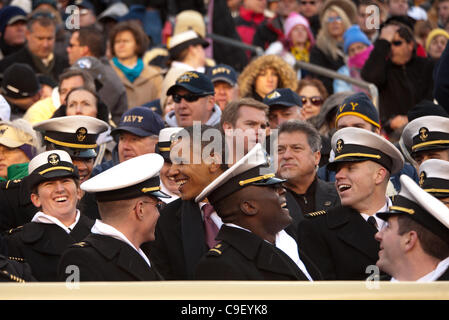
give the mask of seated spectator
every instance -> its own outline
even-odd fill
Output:
[[[290,120],[304,120],[302,114],[301,115],[302,102],[301,98],[292,90],[288,88],[280,88],[282,89],[277,89],[271,92],[264,98],[263,103],[269,106],[269,114],[268,116],[270,128],[275,129],[279,127],[283,122]]]
[[[237,82],[237,74],[235,70],[230,66],[223,64],[219,64],[212,68],[209,73],[209,76],[214,86],[215,94],[215,101],[222,111],[223,111],[228,103],[234,100],[238,99],[239,92]]]
[[[25,11],[18,7],[14,6],[4,6],[0,11],[0,60],[9,55],[21,49],[25,45],[26,41],[26,24],[27,20]]]
[[[325,87],[321,81],[317,79],[303,79],[299,81],[297,90],[296,90],[302,102],[301,114],[303,119],[307,120],[319,114],[321,109],[321,107],[328,96],[328,93]]]
[[[9,104],[11,109],[10,117],[11,119],[22,118],[28,108],[40,99],[41,95],[41,86],[35,73],[29,65],[22,63],[14,63],[5,70],[1,84],[0,92]]]
[[[242,4],[239,10],[239,16],[235,20],[236,29],[242,41],[247,44],[251,45],[257,28],[266,18],[264,14],[267,5],[267,1],[251,0],[243,0]]]
[[[408,122],[406,114],[408,110],[419,102],[424,99],[433,100],[433,71],[434,63],[427,59],[416,56],[414,35],[410,28],[403,24],[399,23],[393,21],[382,28],[379,37],[374,44],[374,48],[366,62],[362,70],[361,75],[364,80],[375,84],[379,90],[379,106],[380,120],[387,135],[391,135],[395,130],[399,130]]]
[[[339,73],[349,76],[354,79],[362,80],[360,73],[365,63],[374,47],[369,40],[367,36],[363,33],[358,25],[354,25],[348,28],[344,34],[344,51],[348,58],[347,63],[338,69]],[[335,79],[333,84],[334,92],[350,91],[359,92],[363,89],[339,79]]]
[[[311,31],[316,39],[317,34],[321,27],[319,15],[324,1],[322,0],[300,0],[299,3],[298,13],[304,16],[308,21],[310,25]]]
[[[133,21],[126,21],[117,24],[111,32],[110,37],[110,47],[113,58],[110,62],[112,66],[125,86],[129,109],[159,98],[163,78],[158,69],[152,66],[144,65],[142,58],[149,45],[148,39],[140,25]]]
[[[22,119],[17,119],[11,122],[7,121],[0,121],[0,181],[20,179],[28,175],[28,163],[37,153],[40,144],[36,134],[29,123]]]
[[[343,39],[343,35],[347,28],[356,22],[356,6],[349,0],[328,0],[324,5],[323,10],[320,15],[321,28],[316,39],[316,44],[312,49],[310,53],[310,63],[335,71],[344,65]],[[323,83],[329,95],[333,93],[332,83],[333,79],[322,76],[317,76]]]
[[[273,55],[265,55],[252,60],[250,64],[248,64],[240,75],[238,81],[240,93],[240,97],[250,97],[260,101],[271,91],[277,88],[289,88],[293,90],[297,89],[296,73],[292,67],[280,57]]]
[[[426,50],[429,57],[434,60],[438,61],[446,47],[449,37],[449,33],[446,31],[442,29],[433,29],[429,34],[426,40],[425,47]]]
[[[265,53],[268,54],[275,54],[281,57],[293,67],[295,67],[296,61],[310,62],[310,51],[316,42],[310,29],[307,19],[293,11],[285,21],[283,30],[284,38],[280,41],[273,42],[267,49]],[[299,70],[298,73],[298,79],[304,78],[306,72]]]

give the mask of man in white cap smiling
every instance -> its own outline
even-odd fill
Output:
[[[57,266],[62,252],[70,245],[81,240],[88,235],[93,224],[92,220],[80,214],[76,207],[81,195],[78,172],[67,152],[60,150],[52,150],[41,153],[31,160],[28,167],[29,173],[28,179],[31,187],[31,202],[39,209],[30,222],[20,227],[9,231],[6,239],[10,255],[25,259],[31,267],[33,275],[38,281],[57,281]]]
[[[402,175],[401,180],[402,189],[398,196],[394,198],[393,203],[386,212],[378,213],[379,218],[387,221],[387,225],[376,234],[376,240],[380,242],[379,258],[376,265],[392,277],[391,281],[415,281],[419,282],[442,281],[449,281],[449,208],[437,199],[423,190],[409,177]]]
[[[80,281],[145,281],[162,279],[140,247],[145,242],[154,240],[154,232],[156,223],[159,217],[158,209],[160,202],[159,198],[168,197],[160,189],[159,173],[164,161],[160,155],[153,153],[139,156],[123,162],[101,173],[85,182],[81,186],[82,190],[95,194],[102,220],[96,220],[92,233],[81,242],[75,244],[63,254],[59,267],[59,278],[64,281],[67,277],[66,266],[75,265],[79,268]]]
[[[203,280],[305,280],[320,279],[319,272],[310,266],[306,267],[305,262],[307,258],[299,252],[297,242],[284,230],[291,223],[292,219],[286,206],[285,191],[281,184],[286,180],[275,178],[275,174],[266,172],[269,165],[269,160],[262,146],[258,144],[246,155],[207,186],[200,195],[195,198],[197,202],[207,199],[211,203],[222,220],[223,224],[216,238],[220,242],[214,247],[199,262],[196,272],[196,278]]]
[[[326,211],[319,211],[307,214],[312,219],[307,219],[300,223],[298,228],[299,242],[306,255],[310,257],[320,270],[325,280],[365,280],[369,275],[365,273],[367,266],[376,264],[379,247],[373,236],[381,228],[383,220],[375,218],[375,213],[385,211],[391,201],[385,195],[390,175],[399,172],[403,166],[404,162],[403,156],[396,147],[380,135],[364,129],[349,127],[338,130],[333,136],[331,143],[336,158],[327,166],[336,172],[336,178],[335,185],[341,200],[341,205]]]

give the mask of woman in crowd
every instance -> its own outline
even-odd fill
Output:
[[[293,68],[279,56],[273,55],[265,55],[252,60],[242,72],[238,79],[238,84],[240,92],[240,97],[251,97],[261,102],[266,95],[267,94],[277,88],[289,88],[293,90],[297,88],[296,74]]]
[[[356,6],[349,0],[327,1],[321,15],[321,28],[318,34],[316,44],[312,49],[310,55],[310,62],[331,70],[337,70],[344,65],[343,36],[344,33],[351,25],[356,23]],[[322,81],[325,86],[327,91],[331,94],[333,93],[333,79],[322,76],[317,77]]]
[[[298,88],[296,91],[300,97],[302,101],[301,116],[306,120],[318,115],[324,102],[328,98],[328,93],[325,87],[321,81],[317,79],[301,79],[298,84]]]
[[[265,53],[278,55],[293,67],[295,66],[296,61],[310,62],[310,51],[315,43],[314,37],[310,29],[309,23],[306,18],[296,12],[292,12],[285,21],[284,26],[284,31],[285,41],[275,41],[268,47]],[[298,70],[298,80],[302,78],[306,75],[304,70]]]
[[[163,78],[158,68],[144,64],[142,58],[149,45],[149,40],[141,26],[136,21],[125,21],[118,24],[111,30],[110,39],[110,48],[112,56],[110,63],[125,86],[128,102],[128,108],[139,106],[159,98]]]
[[[449,33],[442,29],[437,28],[437,29],[432,30],[429,34],[426,40],[425,47],[427,53],[430,58],[435,60],[436,62],[440,58],[445,48],[449,38]]]

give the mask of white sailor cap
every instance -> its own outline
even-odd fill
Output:
[[[158,142],[155,149],[155,152],[159,154],[163,157],[165,161],[170,162],[171,162],[170,157],[171,144],[173,143],[176,137],[177,133],[184,129],[181,127],[167,127],[167,128],[160,129]]]
[[[96,198],[98,202],[109,201],[122,200],[135,198],[144,195],[153,196],[159,198],[169,198],[170,196],[161,191],[159,174],[164,162],[163,158],[159,154],[153,153],[149,153],[128,160],[120,163],[105,171],[89,179],[81,184],[81,189],[87,192],[95,193]]]
[[[42,182],[52,179],[57,178],[71,177],[77,179],[79,178],[77,167],[73,165],[72,160],[69,154],[62,150],[51,150],[39,154],[32,159],[31,160],[28,165],[28,178],[32,187],[37,185]]]
[[[421,151],[435,149],[449,149],[449,118],[438,116],[422,116],[408,123],[403,130],[402,137],[405,145],[411,154]]]
[[[438,159],[430,159],[425,161],[420,165],[419,170],[419,183],[420,187],[437,198],[444,198],[449,197],[449,161],[442,160]]]
[[[334,161],[329,163],[328,166],[330,170],[335,170],[338,163],[343,162],[373,161],[381,165],[394,174],[400,171],[403,167],[404,163],[404,159],[400,151],[390,142],[381,136],[368,130],[352,127],[348,127],[338,130],[332,137],[331,143],[332,148],[335,153],[335,157]]]
[[[400,179],[401,185],[401,190],[399,194],[393,198],[393,204],[388,208],[388,212],[382,212],[375,214],[380,218],[387,221],[389,217],[395,215],[406,215],[438,236],[446,242],[449,242],[449,208],[436,198],[422,189],[409,177],[405,175],[401,175]]]
[[[274,173],[263,174],[263,169],[267,170],[270,165],[270,159],[263,147],[258,143],[243,157],[208,185],[204,189],[196,198],[195,201],[198,202],[202,201],[206,197],[212,205],[220,200],[241,189],[249,185],[264,186],[282,183],[286,180],[276,178]]]
[[[54,144],[56,149],[62,149],[68,152],[72,157],[87,158],[91,158],[96,156],[95,149],[97,146],[96,141],[100,133],[108,130],[109,126],[106,122],[93,117],[80,115],[74,115],[54,118],[36,123],[32,128],[43,133],[43,139],[49,143]]]

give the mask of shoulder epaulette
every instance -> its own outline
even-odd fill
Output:
[[[26,282],[25,281],[25,280],[19,277],[12,274],[5,270],[1,270],[0,272],[7,278],[11,281],[22,283]]]
[[[9,180],[3,183],[2,185],[3,189],[7,189],[12,187],[16,187],[20,185],[21,179],[17,179],[13,180]]]
[[[17,257],[13,257],[9,256],[8,259],[11,260],[15,261],[22,262],[22,263],[26,261],[25,260],[24,258]]]
[[[15,228],[13,228],[7,231],[8,236],[9,235],[19,231],[22,231],[23,229],[23,225],[21,226],[19,226]]]
[[[222,255],[222,254],[224,250],[227,246],[221,243],[219,243],[216,245],[208,251],[207,256],[218,256]]]
[[[313,212],[303,215],[308,218],[313,217],[314,217],[326,214],[328,212],[324,210],[320,210],[320,211]]]
[[[89,246],[89,243],[88,242],[80,241],[82,242],[75,243],[70,246],[74,247],[84,247]]]

